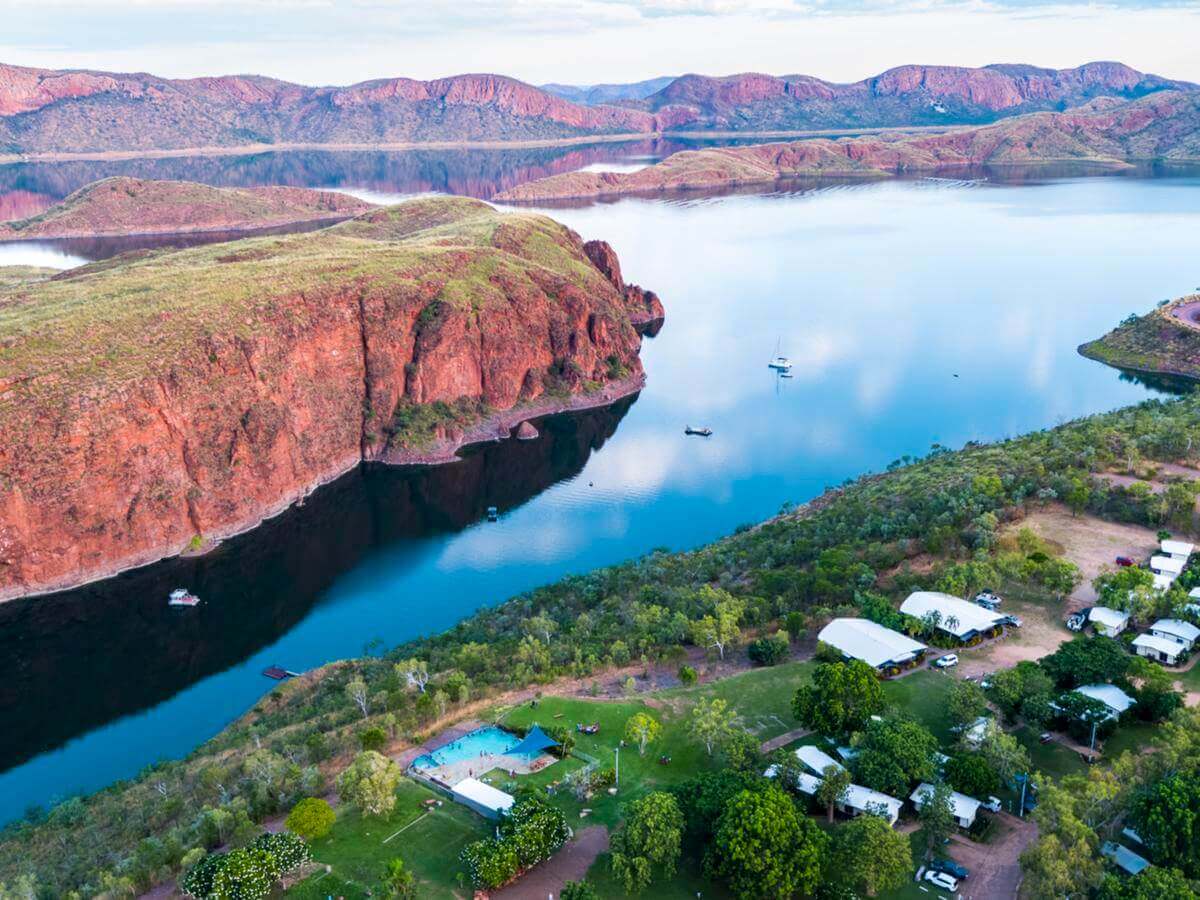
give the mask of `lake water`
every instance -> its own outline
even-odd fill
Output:
[[[668,312],[664,328],[645,342],[646,389],[612,408],[546,420],[539,440],[486,445],[450,466],[422,469],[363,468],[316,492],[306,504],[201,558],[169,561],[72,592],[0,605],[0,715],[5,726],[0,758],[0,818],[133,774],[155,759],[183,756],[251,705],[272,683],[260,674],[270,664],[300,670],[449,626],[475,609],[562,576],[636,556],[655,547],[693,547],[902,456],[1012,435],[1144,399],[1152,390],[1077,355],[1074,348],[1129,314],[1196,288],[1195,235],[1200,232],[1200,177],[1108,177],[998,183],[926,179],[672,200],[631,199],[551,211],[586,238],[603,237],[617,249],[627,278],[659,291]],[[313,176],[314,185],[356,187],[390,197],[413,192],[414,183],[379,175],[379,156],[368,154],[364,170],[341,158],[337,176]],[[305,162],[276,159],[245,172],[221,167],[222,184],[279,175],[304,184]],[[636,146],[562,165],[638,165],[652,148]],[[66,188],[84,175],[42,166],[25,186]],[[204,598],[199,610],[168,610],[163,599],[184,584]],[[795,362],[794,379],[778,379],[765,366],[778,347]],[[709,439],[683,436],[688,424],[712,427]],[[505,168],[485,153],[479,172]],[[500,507],[500,522],[485,522],[490,505]],[[190,177],[211,175],[206,159]],[[458,187],[448,176],[430,188]]]

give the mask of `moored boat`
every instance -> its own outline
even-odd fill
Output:
[[[194,607],[200,604],[200,598],[183,588],[179,588],[170,593],[168,601],[168,605],[174,607]]]
[[[685,435],[711,436],[713,432],[709,427],[699,427],[685,426]]]

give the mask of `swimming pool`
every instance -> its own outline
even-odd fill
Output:
[[[519,737],[495,726],[488,726],[473,731],[430,753],[422,755],[413,761],[412,766],[419,769],[432,769],[476,759],[483,755],[503,755],[518,745],[521,741]]]

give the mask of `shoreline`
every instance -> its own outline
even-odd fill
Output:
[[[221,227],[189,227],[170,229],[127,231],[100,231],[29,235],[16,234],[10,235],[0,229],[0,244],[10,244],[43,241],[72,241],[108,238],[124,238],[217,235],[227,234],[244,235],[307,224],[336,224],[354,218],[359,214],[347,215],[340,214],[335,216],[303,217],[265,223],[236,225]],[[371,204],[371,208],[377,208],[379,204]]]
[[[646,375],[642,373],[608,383],[599,391],[538,400],[487,415],[457,438],[444,440],[431,449],[405,450],[365,458],[360,449],[343,457],[314,479],[248,518],[201,535],[203,543],[199,549],[192,549],[186,544],[181,547],[152,549],[51,582],[18,589],[0,588],[0,603],[31,599],[71,590],[169,559],[203,556],[226,541],[253,530],[269,520],[277,517],[321,487],[338,479],[366,463],[399,466],[427,466],[451,463],[459,460],[458,451],[473,445],[506,439],[516,439],[511,430],[525,420],[609,406],[641,391],[646,384]]]
[[[1085,358],[1102,364],[1118,372],[1130,372],[1143,375],[1168,377],[1184,379],[1195,384],[1200,384],[1200,374],[1194,371],[1189,373],[1170,368],[1153,368],[1131,364],[1118,364],[1099,355],[1093,351],[1089,352],[1090,346],[1103,342],[1102,338],[1094,341],[1090,341],[1080,345],[1076,348],[1079,355]]]

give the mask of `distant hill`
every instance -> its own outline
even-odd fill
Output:
[[[990,125],[960,128],[933,135],[877,135],[836,140],[820,138],[789,142],[679,152],[655,165],[630,173],[580,172],[557,175],[518,186],[498,195],[496,200],[539,201],[690,190],[710,190],[743,185],[764,184],[795,177],[873,177],[910,172],[931,172],[987,166],[1022,165],[1069,161],[1123,166],[1138,160],[1200,160],[1200,92],[1169,91],[1130,101],[1100,99],[1067,113],[1039,112],[1007,119]]]
[[[665,76],[632,83],[619,83],[582,86],[562,84],[541,84],[540,89],[573,102],[589,106],[609,104],[630,100],[641,100],[665,88],[676,80],[675,76]]]
[[[188,182],[153,181],[126,177],[112,177],[85,186],[41,214],[22,220],[0,223],[1,241],[143,234],[173,234],[208,231],[239,231],[315,221],[332,221],[350,218],[369,209],[374,205],[342,193],[287,187],[223,188]]]
[[[719,78],[691,75],[642,83],[574,88],[552,85],[548,91],[496,74],[470,74],[429,81],[393,77],[342,87],[310,87],[259,76],[230,76],[175,80],[152,75],[34,69],[0,64],[0,154],[91,154],[189,150],[267,145],[373,146],[410,143],[509,143],[679,131],[761,132],[983,123],[1035,110],[1063,110],[1102,95],[1128,100],[1166,89],[1192,91],[1198,86],[1145,74],[1118,63],[1091,63],[1075,69],[1053,70],[1011,64],[978,69],[908,65],[853,84],[839,85],[808,76],[737,75]],[[579,96],[579,103],[560,95]]]
[[[1056,70],[1024,65],[993,65],[979,68],[915,65],[903,66],[851,84],[836,84],[806,75],[775,76],[752,73],[717,78],[700,75],[684,75],[642,101],[625,101],[627,105],[668,116],[673,124],[699,130],[774,131],[985,123],[1001,117],[1043,110],[1064,110],[1103,95],[1132,99],[1165,89],[1196,90],[1199,86],[1142,73],[1120,63],[1097,62],[1070,69]]]

